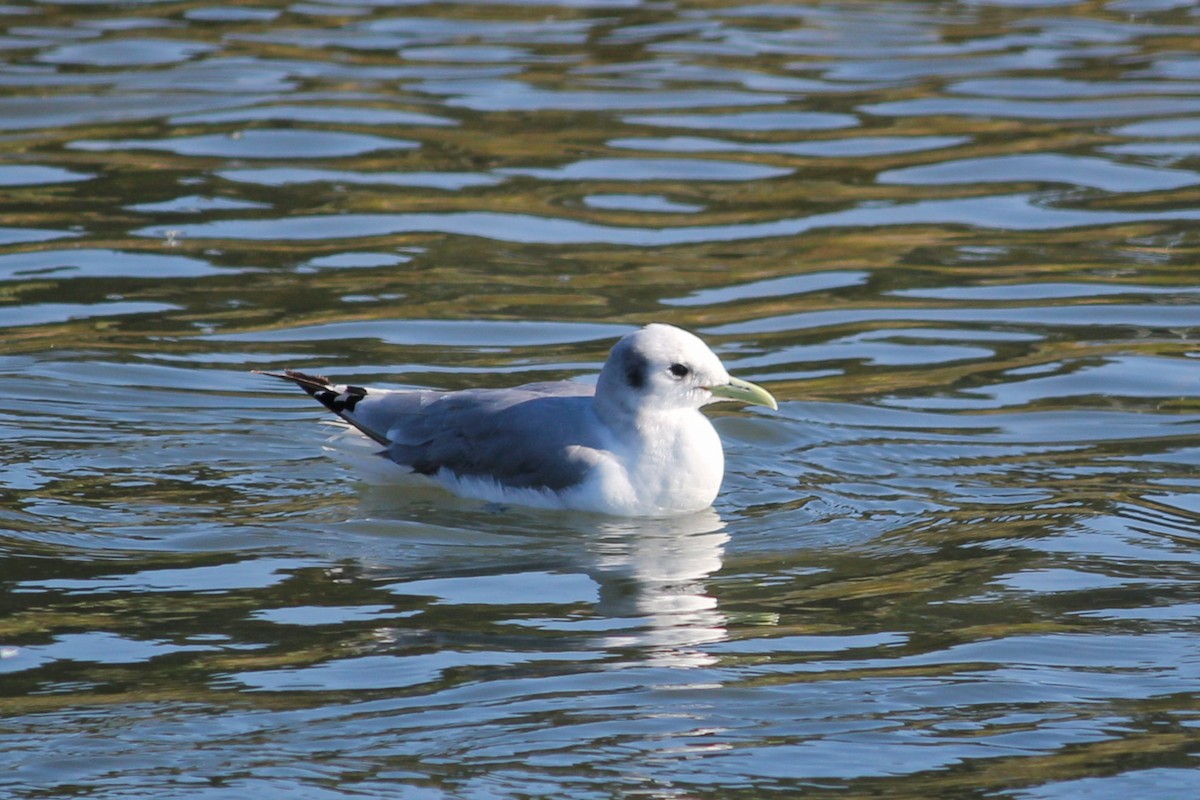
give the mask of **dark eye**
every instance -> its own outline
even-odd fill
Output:
[[[686,366],[676,362],[669,367],[669,372],[675,377],[681,379],[685,377],[690,373],[690,369]]]

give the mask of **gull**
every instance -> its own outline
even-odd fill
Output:
[[[534,383],[505,389],[431,390],[386,390],[331,383],[328,379],[292,370],[259,373],[293,382],[383,449],[378,452],[416,475],[429,478],[457,495],[493,502],[631,516],[662,517],[692,513],[709,507],[717,496],[724,474],[724,454],[718,434],[700,408],[713,402],[731,400],[778,409],[774,397],[761,386],[730,376],[718,357],[696,335],[667,324],[653,323],[623,337],[612,349],[594,386],[570,381]]]

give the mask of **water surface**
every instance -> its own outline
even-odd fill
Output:
[[[1192,4],[1151,0],[936,3],[683,4],[616,0],[537,2],[25,3],[0,6],[0,392],[0,697],[0,787],[8,798],[663,798],[860,797],[1039,800],[1196,797],[1200,682],[1200,370],[1200,241],[1200,53]],[[657,319],[704,335],[735,373],[771,387],[780,412],[724,408],[713,414],[727,448],[727,484],[712,511],[674,520],[631,520],[496,507],[370,484],[322,450],[332,432],[311,400],[249,371],[297,366],[357,383],[460,388],[592,375],[617,336]]]

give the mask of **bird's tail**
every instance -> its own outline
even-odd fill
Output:
[[[287,368],[283,373],[255,370],[256,373],[286,380],[294,383],[348,423],[381,445],[388,446],[390,442],[385,435],[366,426],[354,413],[356,405],[369,395],[369,390],[360,386],[332,384],[325,376],[310,375]]]

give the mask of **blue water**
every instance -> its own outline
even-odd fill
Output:
[[[857,797],[1036,800],[1200,797],[1200,344],[1200,61],[1194,5],[1173,0],[696,5],[619,0],[515,4],[358,1],[221,4],[150,0],[0,5],[0,505],[0,792],[6,797],[384,799]],[[328,453],[320,407],[250,370],[298,367],[359,384],[464,388],[593,375],[617,337],[648,321],[672,322],[702,334],[735,373],[771,388],[780,411],[723,407],[712,414],[727,451],[726,485],[712,510],[674,520],[632,520],[491,506],[373,482]]]

